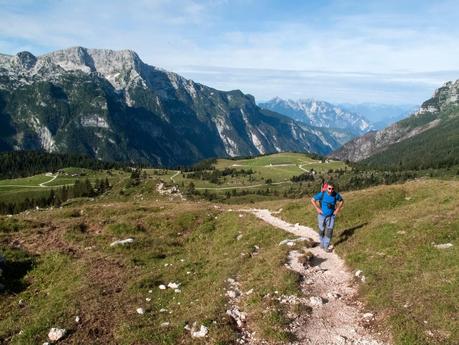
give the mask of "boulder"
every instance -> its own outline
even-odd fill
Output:
[[[51,328],[48,334],[48,337],[51,342],[56,342],[63,338],[66,334],[66,330],[65,329],[55,328]]]

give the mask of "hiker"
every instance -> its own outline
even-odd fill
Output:
[[[318,193],[311,198],[311,202],[315,208],[318,214],[318,222],[320,242],[320,247],[329,252],[333,251],[330,245],[336,216],[340,211],[344,205],[344,201],[340,194],[335,191],[333,183],[329,182],[324,184],[321,192]]]

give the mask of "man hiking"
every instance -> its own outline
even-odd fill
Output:
[[[329,182],[324,184],[321,192],[318,193],[311,198],[311,202],[318,214],[318,222],[320,242],[320,247],[329,253],[332,250],[330,245],[336,216],[340,211],[344,205],[344,201],[340,194],[335,191],[333,183]]]

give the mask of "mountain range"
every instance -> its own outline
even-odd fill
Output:
[[[346,133],[345,140],[351,139],[353,137],[361,135],[373,129],[374,129],[367,119],[356,113],[348,111],[340,107],[327,102],[313,99],[286,100],[278,97],[276,97],[266,102],[258,103],[261,108],[272,110],[290,117],[297,121],[304,123],[310,126],[334,130],[338,130],[342,133]]]
[[[307,124],[297,122],[290,118],[257,106],[254,97],[237,90],[225,92],[185,79],[179,75],[144,63],[135,52],[128,50],[119,51],[75,47],[35,56],[29,52],[21,52],[13,56],[0,54],[0,151],[21,150],[40,150],[51,152],[84,154],[102,160],[121,160],[167,166],[189,164],[205,158],[214,157],[246,156],[283,151],[297,151],[327,154],[341,145],[334,136]]]
[[[341,148],[334,152],[329,156],[337,159],[353,161],[361,161],[370,166],[409,169],[450,166],[459,163],[459,80],[448,82],[436,90],[431,98],[425,101],[419,109],[410,116],[382,130],[370,132],[347,143]]]

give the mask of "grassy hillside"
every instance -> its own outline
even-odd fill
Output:
[[[367,278],[361,289],[362,295],[392,330],[396,344],[459,344],[459,264],[459,218],[457,218],[459,185],[459,181],[418,180],[399,185],[377,187],[366,190],[344,193],[346,203],[343,212],[338,218],[334,241],[338,254],[343,255],[351,267],[362,270]],[[291,222],[305,224],[316,224],[315,215],[307,199],[295,202],[267,203],[263,205],[276,209],[283,206],[282,217]],[[446,249],[436,249],[435,244],[452,243],[453,247]]]
[[[7,287],[0,300],[0,343],[20,344],[43,343],[50,327],[65,327],[70,333],[62,344],[146,344],[197,344],[203,341],[193,339],[184,327],[195,323],[209,327],[208,344],[234,344],[237,330],[226,313],[228,298],[225,294],[229,287],[227,279],[232,277],[240,283],[242,292],[241,307],[247,310],[250,326],[260,336],[273,342],[289,340],[291,336],[285,330],[288,310],[275,299],[276,294],[298,294],[299,278],[284,267],[288,249],[277,244],[287,235],[258,221],[252,216],[223,210],[206,203],[171,201],[155,192],[157,180],[148,178],[138,186],[120,186],[94,201],[82,199],[77,200],[62,209],[27,212],[17,216],[0,218],[0,252],[7,258],[2,283]],[[129,238],[136,240],[131,245],[110,247],[111,241]],[[179,283],[181,292],[176,293],[173,289],[159,290],[159,284]],[[135,310],[141,306],[146,313],[140,316]],[[74,320],[77,315],[81,318],[78,324]]]

